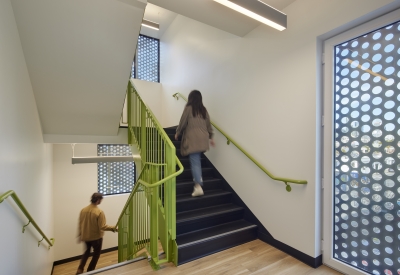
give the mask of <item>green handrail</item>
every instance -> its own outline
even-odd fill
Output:
[[[288,183],[288,182],[298,184],[307,184],[307,180],[297,180],[288,178],[276,177],[270,172],[265,168],[247,152],[219,127],[214,123],[211,120],[211,124],[223,135],[227,138],[227,144],[233,143],[239,150],[243,153],[254,163],[272,179],[284,182],[286,186],[286,190],[289,192],[291,191],[291,187]],[[187,102],[187,98],[180,93],[176,93],[172,96],[178,100],[180,96],[183,99]]]
[[[17,205],[28,219],[28,224],[24,225],[22,229],[22,233],[26,232],[25,231],[25,227],[29,225],[31,223],[36,229],[40,234],[42,236],[42,240],[38,242],[38,248],[43,240],[45,240],[49,245],[48,249],[54,245],[54,243],[55,239],[53,238],[48,239],[46,235],[45,235],[26,209],[25,207],[16,194],[13,190],[10,190],[0,196],[0,204],[6,199],[9,197],[13,198],[13,199]]]
[[[157,182],[152,184],[148,183],[147,182],[140,179],[140,175],[138,178],[137,183],[140,183],[147,187],[154,187],[158,186],[175,177],[176,177],[183,172],[184,168],[183,166],[177,157],[176,156],[178,167],[179,165],[179,170],[173,174]],[[133,190],[127,200],[127,202],[124,207],[120,215],[116,224],[116,227],[124,215],[124,213],[128,207],[129,203],[128,203],[132,196],[137,192],[137,187],[140,186],[135,183],[135,186]],[[163,164],[158,164],[150,163],[146,163],[145,166],[148,165],[165,165]],[[142,173],[144,170],[143,168]]]

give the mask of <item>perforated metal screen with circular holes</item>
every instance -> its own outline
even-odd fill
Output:
[[[137,64],[133,63],[132,68],[131,75],[136,78],[139,79],[154,82],[159,82],[159,40],[157,39],[141,35],[139,35],[137,47],[137,52],[136,63]]]
[[[125,193],[131,192],[135,182],[135,165],[133,161],[127,162],[102,162],[98,163],[98,192],[102,193],[106,195]],[[132,156],[132,154],[129,145],[99,144],[97,148],[98,156]]]
[[[400,116],[400,41],[400,24],[397,22],[393,24],[342,44],[335,47],[335,164],[334,257],[348,264],[371,274],[400,274]]]

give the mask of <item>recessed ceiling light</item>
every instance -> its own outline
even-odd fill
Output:
[[[144,26],[152,29],[159,30],[159,23],[154,22],[149,20],[143,19],[142,22],[142,26]]]
[[[213,0],[232,9],[243,14],[261,22],[274,28],[281,31],[286,29],[287,25],[287,15],[260,0]]]

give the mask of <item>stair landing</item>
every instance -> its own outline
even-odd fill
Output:
[[[234,274],[272,274],[276,275],[291,274],[326,275],[339,275],[342,274],[325,266],[321,266],[315,269],[260,240],[255,240],[191,262],[176,267],[171,263],[163,264],[161,270],[157,271],[153,271],[149,263],[145,260],[106,271],[95,274],[108,275],[148,275],[167,274],[171,275]],[[79,264],[79,260],[54,267],[53,275],[75,275],[76,269]],[[109,261],[117,261],[117,251],[102,254],[97,267],[109,265]]]

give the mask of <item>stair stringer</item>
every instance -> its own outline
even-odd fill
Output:
[[[214,168],[215,177],[222,180],[223,188],[228,191],[232,193],[232,202],[237,205],[244,208],[244,219],[248,221],[257,225],[257,238],[292,256],[297,259],[314,268],[316,268],[322,265],[322,254],[318,257],[314,258],[280,241],[275,239],[259,220],[245,203],[230,185],[224,178],[215,166],[211,162],[205,154],[205,158],[207,163],[207,167],[211,167]]]

